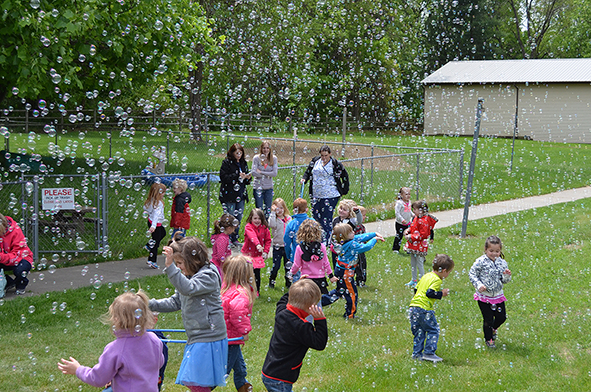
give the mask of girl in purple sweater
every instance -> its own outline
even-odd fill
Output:
[[[109,307],[108,320],[112,326],[116,339],[107,345],[97,364],[92,368],[80,365],[78,361],[72,357],[67,360],[62,358],[58,366],[59,370],[64,374],[74,374],[82,381],[94,387],[103,387],[110,382],[113,392],[158,392],[159,369],[164,363],[164,357],[162,351],[162,342],[154,333],[146,333],[147,329],[153,327],[155,318],[148,306],[149,299],[141,289],[138,293],[127,292],[117,297]]]

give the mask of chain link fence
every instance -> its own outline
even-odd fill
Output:
[[[300,180],[310,160],[317,155],[320,147],[325,144],[331,147],[332,155],[340,160],[348,171],[351,185],[347,196],[367,208],[369,213],[379,218],[382,213],[393,210],[399,187],[406,186],[412,188],[414,199],[425,199],[429,202],[452,202],[460,200],[462,191],[463,150],[436,149],[278,138],[258,136],[239,136],[226,132],[217,134],[207,133],[202,141],[193,141],[189,132],[169,131],[152,131],[139,138],[136,130],[136,138],[127,138],[126,150],[112,149],[113,157],[96,161],[86,155],[86,167],[80,167],[77,174],[29,174],[18,165],[12,168],[21,171],[20,180],[0,183],[0,203],[5,206],[2,212],[13,217],[21,225],[35,254],[35,259],[42,264],[51,264],[90,254],[112,259],[121,259],[141,256],[143,247],[148,240],[146,218],[143,212],[143,206],[151,181],[169,183],[177,177],[197,176],[203,179],[199,185],[192,184],[187,191],[192,195],[190,235],[196,235],[208,244],[214,222],[223,212],[218,199],[219,187],[218,181],[219,167],[229,147],[234,143],[240,143],[245,149],[247,161],[257,154],[262,140],[269,141],[279,164],[278,174],[274,181],[274,198],[282,197],[289,205],[301,192]],[[178,174],[140,175],[124,175],[127,165],[125,151],[138,151],[153,167],[159,161],[151,154],[163,147],[169,172],[171,168]],[[43,209],[41,196],[44,189],[73,188],[76,206],[70,210]],[[55,149],[53,158],[58,162],[76,157],[75,143],[61,141],[70,151]],[[165,216],[169,218],[173,195],[169,188],[165,198]],[[254,206],[253,189],[248,187],[249,201],[245,207],[245,217]],[[189,165],[203,168],[199,173],[187,173]],[[303,197],[309,198],[307,184]]]

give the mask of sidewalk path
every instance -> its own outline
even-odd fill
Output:
[[[48,270],[32,272],[29,276],[30,281],[25,296],[39,295],[47,292],[62,291],[92,285],[95,280],[95,274],[101,280],[102,285],[121,282],[147,276],[154,276],[162,273],[161,269],[157,270],[150,268],[146,263],[147,257],[137,259],[114,261],[56,269],[52,274]],[[591,198],[591,187],[584,187],[549,194],[474,206],[470,207],[469,220],[475,220],[524,210],[569,202],[587,198]],[[433,213],[439,220],[437,228],[452,226],[462,222],[464,208]],[[366,223],[367,232],[378,232],[385,237],[395,236],[395,219],[384,221]],[[9,300],[16,297],[14,289],[6,294],[5,300]],[[164,256],[159,256],[158,263],[162,268],[164,264]],[[235,249],[232,253],[238,253]]]

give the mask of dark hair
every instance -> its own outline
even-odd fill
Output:
[[[234,153],[236,150],[240,150],[242,153],[242,155],[239,161],[245,161],[245,152],[243,146],[238,143],[234,143],[229,149],[227,153],[227,158],[231,160],[235,160]]]
[[[412,209],[419,209],[423,214],[427,214],[428,212],[428,205],[425,200],[420,200],[412,203]]]
[[[492,235],[488,237],[485,242],[485,251],[491,244],[499,245],[502,251],[502,243],[501,239],[497,236],[496,235]],[[500,257],[504,259],[505,257],[503,253],[504,252],[500,252]]]
[[[454,262],[449,255],[445,254],[437,254],[433,262],[433,271],[438,272],[440,272],[444,270],[451,271],[454,267]]]
[[[204,243],[198,238],[192,236],[190,237],[186,237],[178,241],[172,243],[171,246],[173,250],[173,256],[175,255],[183,259],[188,272],[193,275],[199,271],[204,266],[209,263],[208,258],[207,249]]]
[[[261,225],[265,226],[265,227],[269,228],[269,226],[264,213],[261,209],[257,208],[253,208],[250,212],[247,219],[247,223],[252,223],[252,219],[255,214],[258,215],[261,220]]]
[[[331,150],[329,146],[328,145],[324,145],[320,147],[319,152],[320,153],[325,152],[329,152],[327,153],[331,154]]]
[[[228,227],[234,227],[238,226],[239,223],[237,219],[233,215],[226,213],[224,213],[219,219],[214,222],[214,234],[219,234],[223,231]]]

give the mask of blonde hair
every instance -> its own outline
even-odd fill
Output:
[[[172,183],[172,188],[180,188],[182,192],[185,192],[187,190],[188,186],[187,181],[183,179],[176,178]]]
[[[221,292],[222,295],[229,290],[232,284],[236,285],[237,287],[242,288],[249,299],[249,304],[251,307],[256,298],[256,292],[253,286],[255,279],[252,262],[248,256],[242,255],[238,255],[236,256],[232,256],[225,260],[223,264],[223,269],[224,277]]]
[[[108,313],[103,318],[103,322],[113,326],[114,331],[126,331],[135,336],[143,335],[147,329],[152,328],[155,324],[155,320],[154,315],[149,308],[149,299],[146,293],[141,289],[136,293],[129,291],[117,296],[109,307]]]
[[[349,214],[347,218],[354,218],[356,215],[354,211],[352,210],[358,205],[351,199],[342,199],[339,203],[337,207],[339,209],[342,207],[347,207]]]
[[[293,212],[294,214],[305,213],[308,207],[307,201],[302,198],[298,198],[294,200],[293,205]]]
[[[319,223],[312,219],[305,219],[301,224],[297,232],[297,237],[296,235],[297,242],[307,242],[305,243],[314,242],[322,242],[322,229]]]
[[[187,271],[190,275],[194,275],[196,273],[204,266],[209,263],[208,258],[207,249],[204,243],[196,237],[190,236],[191,237],[186,237],[172,243],[170,245],[173,250],[173,258],[180,258],[184,261]]]
[[[285,199],[280,198],[277,198],[273,201],[272,205],[280,206],[283,208],[284,212],[284,216],[288,216],[290,215],[290,211],[287,206],[287,205],[284,200]]]
[[[274,163],[273,155],[269,141],[265,140],[263,140],[260,145],[259,149],[259,153],[263,156],[262,152],[263,146],[266,145],[269,147],[269,152],[266,157],[267,164],[272,167]]]
[[[350,224],[344,223],[340,223],[334,226],[332,234],[333,240],[333,242],[338,243],[343,243],[349,240],[348,236],[349,238],[350,233],[353,233],[353,229]]]
[[[247,219],[247,223],[252,223],[252,219],[256,213],[258,215],[261,221],[261,225],[262,225],[268,228],[268,223],[262,210],[258,208],[255,208],[251,210]]]
[[[214,234],[219,234],[223,232],[227,227],[234,227],[238,226],[239,222],[238,221],[233,215],[226,213],[224,213],[219,219],[214,222]]]
[[[160,183],[153,183],[150,188],[147,198],[144,204],[146,206],[150,206],[154,207],[154,208],[158,206],[159,202],[163,200],[166,190],[166,186]]]
[[[9,227],[9,223],[7,218],[2,214],[0,214],[0,236],[4,236]]]
[[[317,284],[312,280],[304,278],[299,280],[291,286],[289,290],[288,303],[289,304],[301,310],[307,311],[310,306],[314,305],[320,301],[322,294]]]

